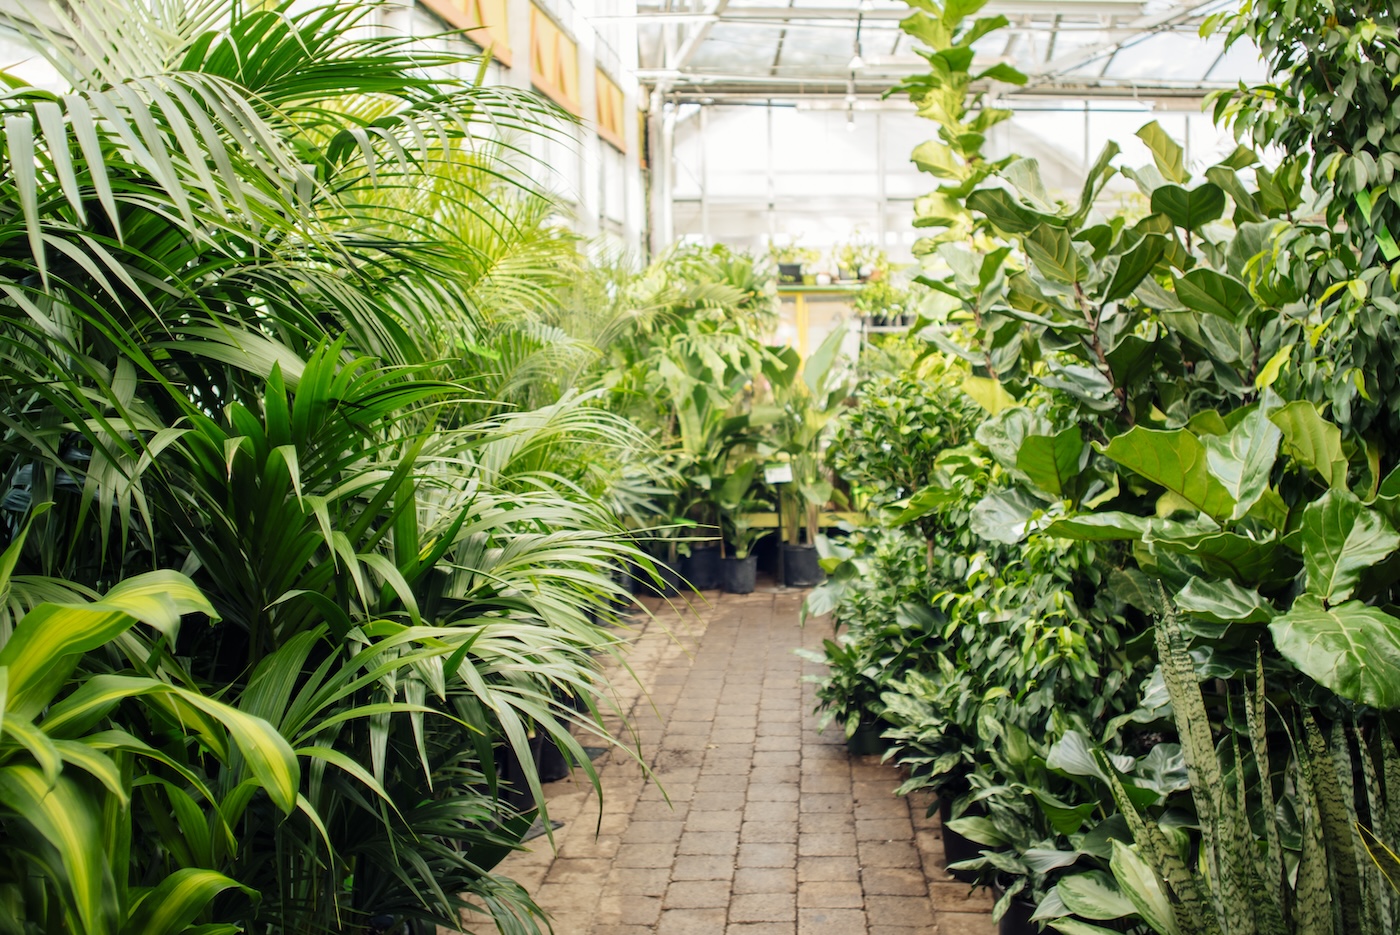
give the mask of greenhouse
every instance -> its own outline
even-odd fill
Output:
[[[225,0],[0,0],[0,870],[0,935],[1386,935],[1400,928],[1400,218],[1400,10],[1371,0]]]

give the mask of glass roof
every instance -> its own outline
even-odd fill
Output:
[[[910,10],[901,0],[639,0],[637,15],[641,79],[679,100],[875,95],[925,66],[898,23]],[[991,0],[980,15],[1002,13],[1012,24],[976,44],[979,63],[1011,62],[1032,78],[1024,88],[1002,86],[993,90],[1007,99],[1043,97],[1197,98],[1206,91],[1264,80],[1265,72],[1253,48],[1243,44],[1227,53],[1220,37],[1200,38],[1198,29],[1206,15],[1238,5],[1232,0]]]

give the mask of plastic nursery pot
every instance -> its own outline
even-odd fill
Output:
[[[1035,902],[1021,894],[1017,894],[1011,901],[999,922],[999,935],[1040,935],[1042,929],[1031,919],[1037,907]],[[991,888],[995,899],[999,901],[1007,891],[1001,879],[992,882]]]
[[[633,590],[634,594],[667,597],[677,596],[681,590],[681,576],[678,570],[661,560],[655,560],[656,575],[659,581],[646,572],[638,571],[633,576],[634,585]]]
[[[721,560],[721,584],[724,592],[734,594],[747,594],[754,591],[756,581],[757,557],[751,554],[744,558],[725,558]]]
[[[719,546],[693,547],[691,555],[681,558],[679,574],[697,590],[712,590],[720,587],[721,579]]]
[[[782,284],[797,284],[802,282],[802,264],[798,263],[778,263],[779,281]]]
[[[855,732],[846,738],[846,744],[849,755],[857,756],[882,755],[889,747],[891,742],[882,737],[883,733],[889,726],[886,722],[879,720],[867,722],[862,722],[857,728]]]
[[[951,865],[962,861],[975,859],[981,856],[984,846],[949,828],[947,823],[952,817],[952,796],[941,796],[939,802],[945,865]],[[978,874],[971,870],[949,869],[948,872],[953,878],[962,882],[973,883],[977,881]],[[974,815],[985,814],[977,803],[973,803],[963,815]]]
[[[820,566],[816,547],[809,545],[795,545],[783,544],[784,584],[790,587],[809,587],[817,585],[826,579]]]

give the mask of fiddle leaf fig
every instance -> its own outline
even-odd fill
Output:
[[[1028,256],[1046,278],[1065,283],[1079,282],[1084,276],[1085,269],[1082,259],[1078,253],[1069,233],[1061,228],[1042,223],[1025,236],[1024,245]]]
[[[1219,624],[1243,623],[1252,624],[1269,622],[1277,613],[1255,590],[1244,588],[1228,579],[1210,580],[1193,577],[1175,597],[1175,602],[1179,610],[1210,623]]]
[[[1343,697],[1381,709],[1400,708],[1400,620],[1377,608],[1353,600],[1328,608],[1315,594],[1303,594],[1288,612],[1269,624],[1277,649],[1302,672]]]
[[[1171,182],[1185,184],[1190,178],[1185,168],[1184,151],[1156,121],[1152,121],[1137,131],[1136,135],[1145,143],[1152,154],[1157,168],[1163,177]]]
[[[1045,216],[1021,205],[1013,194],[1002,188],[988,188],[975,191],[969,195],[966,202],[968,207],[982,213],[999,230],[1008,235],[1028,233],[1044,220]]]
[[[1179,495],[1186,501],[1217,521],[1222,521],[1232,516],[1236,504],[1230,493],[1209,470],[1206,447],[1195,435],[1186,430],[1164,431],[1135,426],[1127,432],[1114,438],[1101,450],[1112,460]]]
[[[1197,231],[1207,223],[1218,219],[1222,216],[1226,203],[1224,191],[1213,183],[1208,182],[1189,190],[1179,185],[1169,184],[1160,186],[1153,191],[1151,197],[1152,212],[1166,214],[1179,227],[1187,231]]]
[[[1268,489],[1271,474],[1283,432],[1271,421],[1262,409],[1256,408],[1225,435],[1209,435],[1203,439],[1209,470],[1236,501],[1230,519],[1242,518]]]
[[[1121,256],[1103,297],[1104,302],[1121,300],[1131,295],[1162,258],[1166,247],[1166,239],[1160,235],[1153,234],[1145,237],[1135,246]]]
[[[1087,463],[1089,450],[1077,424],[1053,436],[1032,435],[1025,438],[1017,454],[1017,466],[1040,489],[1057,496],[1067,497],[1071,495],[1075,480],[1082,472]]]
[[[1232,322],[1238,321],[1256,305],[1244,284],[1209,268],[1201,267],[1191,270],[1182,276],[1173,276],[1177,297],[1182,304],[1195,311],[1220,317]]]
[[[1400,545],[1400,537],[1381,514],[1368,508],[1347,490],[1329,490],[1323,497],[1304,509],[1302,524],[1302,544],[1309,592],[1328,601],[1348,598],[1364,572],[1385,558]]]
[[[1009,489],[990,494],[984,498],[972,509],[969,521],[970,528],[983,539],[1010,544],[1018,542],[1025,538],[1033,524],[1036,512],[1045,508],[1043,504],[1021,489]]]
[[[1340,429],[1322,418],[1312,403],[1300,400],[1288,404],[1270,414],[1270,419],[1283,431],[1283,439],[1290,453],[1301,463],[1317,472],[1331,489],[1344,489],[1346,485],[1348,464],[1342,445]]]

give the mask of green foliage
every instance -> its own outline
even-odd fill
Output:
[[[543,796],[531,765],[531,737],[549,737],[588,772],[575,731],[609,740],[597,707],[608,697],[592,655],[618,649],[594,619],[619,592],[613,570],[639,561],[613,506],[639,494],[629,462],[650,448],[643,431],[607,409],[589,370],[602,355],[547,329],[566,320],[557,300],[562,275],[579,263],[574,241],[548,229],[552,205],[528,186],[513,139],[550,130],[560,114],[534,96],[443,76],[470,61],[364,27],[369,5],[234,5],[196,0],[187,4],[68,3],[61,18],[71,37],[29,36],[73,89],[60,98],[10,79],[3,97],[5,250],[0,251],[0,544],[0,700],[0,837],[15,844],[0,862],[0,927],[8,933],[360,931],[372,915],[459,928],[465,911],[520,935],[541,931],[543,914],[519,886],[490,872],[519,841]],[[759,305],[763,278],[737,261],[727,267],[742,300]],[[498,772],[512,757],[525,766],[511,790]]]

